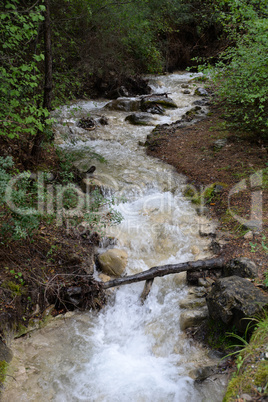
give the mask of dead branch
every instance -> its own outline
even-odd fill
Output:
[[[137,274],[115,279],[107,282],[100,282],[104,290],[109,288],[142,281],[150,281],[156,277],[160,277],[171,274],[179,273],[185,271],[204,270],[208,270],[218,268],[222,268],[224,264],[223,258],[212,258],[212,259],[193,261],[176,264],[160,266],[153,267],[146,271]]]

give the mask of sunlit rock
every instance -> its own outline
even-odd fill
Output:
[[[116,277],[120,276],[124,273],[127,263],[128,254],[123,250],[117,249],[111,249],[98,256],[98,262],[101,269],[103,273],[110,276],[114,276]]]

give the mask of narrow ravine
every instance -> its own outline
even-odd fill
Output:
[[[16,382],[9,379],[7,388],[3,396],[3,401],[56,401],[60,402],[79,401],[136,402],[165,401],[188,402],[205,401],[217,402],[222,400],[224,385],[220,380],[207,382],[205,387],[195,385],[193,372],[197,368],[218,363],[210,351],[192,344],[180,328],[180,302],[188,293],[184,273],[156,279],[144,306],[138,301],[144,283],[123,286],[115,291],[108,305],[99,313],[88,312],[52,322],[47,327],[13,343],[15,357],[12,362],[13,372]],[[62,108],[57,131],[59,145],[67,149],[79,151],[75,165],[85,172],[93,163],[96,167],[95,179],[102,184],[104,193],[117,197],[119,201],[115,208],[121,213],[124,219],[120,225],[110,228],[105,235],[115,238],[116,247],[125,250],[128,255],[127,274],[137,273],[156,265],[181,262],[208,257],[208,239],[199,237],[200,228],[210,223],[203,217],[199,217],[194,208],[181,194],[185,178],[177,174],[172,167],[147,156],[141,145],[155,125],[179,120],[199,97],[194,95],[195,86],[189,73],[179,73],[158,77],[150,77],[150,85],[156,93],[168,92],[179,108],[170,110],[163,116],[153,115],[154,126],[135,126],[124,121],[129,112],[109,110],[105,105],[107,101],[92,102],[84,101]],[[96,130],[88,132],[76,126],[79,117],[85,117],[88,113],[95,119],[103,115],[108,119],[109,125],[97,125]],[[104,156],[107,161],[106,165],[88,157],[89,149]],[[189,84],[188,94],[183,93],[182,84]],[[103,253],[106,248],[100,248],[98,252]],[[65,134],[64,140],[59,134]],[[120,202],[123,197],[127,202]]]

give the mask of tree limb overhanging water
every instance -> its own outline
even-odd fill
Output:
[[[102,284],[103,288],[106,289],[117,286],[124,285],[136,282],[153,280],[156,277],[161,277],[167,275],[178,273],[185,271],[203,270],[208,269],[222,268],[224,264],[223,258],[212,258],[212,259],[193,261],[186,262],[177,264],[171,264],[160,266],[153,267],[146,271],[137,274],[115,279]]]

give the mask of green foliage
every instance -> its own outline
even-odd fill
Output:
[[[249,2],[245,0],[231,1],[225,0],[219,3],[222,7],[220,15],[220,19],[229,36],[235,42],[235,46],[229,48],[222,54],[221,59],[213,73],[213,77],[217,87],[217,93],[220,100],[224,101],[226,108],[226,119],[231,127],[237,129],[252,132],[256,135],[267,136],[268,128],[268,61],[267,57],[268,47],[268,6],[266,0]]]
[[[0,188],[1,226],[0,231],[3,242],[24,239],[32,235],[39,226],[41,220],[49,218],[50,222],[57,222],[57,224],[63,224],[62,220],[57,221],[59,215],[65,216],[63,211],[76,211],[75,220],[77,226],[83,221],[87,221],[90,231],[102,231],[105,227],[119,223],[123,217],[112,207],[118,201],[111,197],[108,199],[101,194],[100,190],[96,189],[87,195],[82,193],[73,182],[74,176],[72,163],[74,156],[63,152],[59,152],[61,163],[60,161],[59,179],[62,185],[57,184],[50,189],[50,193],[45,183],[46,174],[41,173],[41,182],[32,178],[30,172],[24,172],[19,174],[14,168],[14,163],[11,157],[0,157]],[[23,280],[20,273],[10,271],[19,282],[23,285]],[[50,205],[50,208],[38,208],[43,202],[44,206]],[[75,208],[82,203],[78,211]],[[95,157],[98,154],[92,153]],[[97,156],[102,160],[102,156]]]
[[[0,157],[0,193],[1,219],[2,223],[1,228],[1,234],[5,240],[12,238],[16,240],[25,238],[33,232],[38,226],[40,217],[38,213],[34,214],[23,214],[17,213],[18,211],[30,210],[35,207],[35,203],[37,190],[37,187],[32,185],[29,172],[24,172],[15,183],[11,181],[18,172],[14,168],[14,163],[11,157],[7,156],[6,158]],[[9,192],[8,198],[10,202],[15,208],[12,209],[5,203],[8,192]]]
[[[31,7],[26,11],[20,9],[20,1],[13,0],[8,2],[0,7],[1,14],[0,35],[1,40],[0,49],[0,135],[4,135],[10,138],[18,137],[22,134],[33,136],[39,131],[43,132],[47,124],[51,123],[48,110],[42,108],[42,92],[41,88],[42,82],[42,76],[39,70],[39,64],[43,62],[44,58],[44,54],[36,50],[36,42],[38,35],[38,29],[44,18],[42,13],[45,9],[43,5],[38,5]]]

